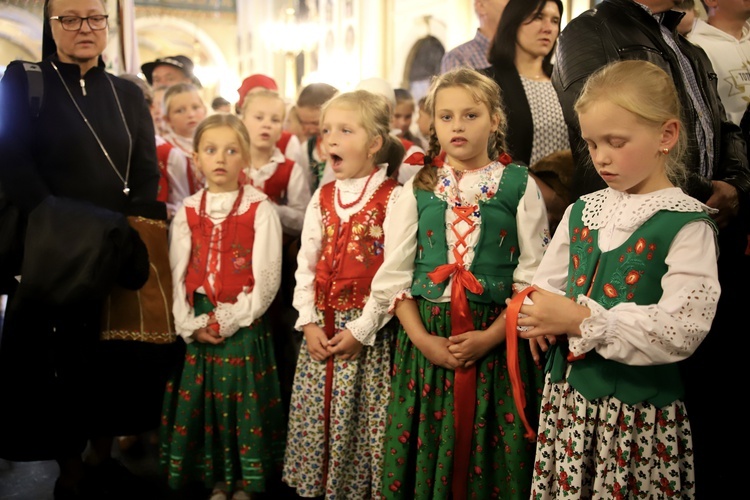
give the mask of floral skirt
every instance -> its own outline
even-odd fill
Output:
[[[268,478],[279,471],[283,458],[286,429],[286,420],[281,400],[272,342],[265,318],[261,318],[249,327],[242,328],[219,345],[194,342],[187,345],[182,375],[167,384],[160,433],[160,463],[166,469],[169,487],[176,489],[198,480],[209,488],[222,481],[234,485],[240,483],[246,492],[265,492]],[[208,312],[214,308],[205,296],[196,294],[195,307],[196,316]]]
[[[587,400],[566,382],[551,383],[548,378],[544,392],[532,490],[532,499],[579,498],[636,499],[694,498],[695,485],[691,431],[684,405],[680,400],[662,408],[657,408],[647,403],[628,405],[612,397],[599,398],[592,401]]]
[[[330,499],[359,499],[378,498],[381,486],[385,413],[388,402],[390,357],[390,326],[378,332],[374,346],[364,346],[356,360],[342,360],[334,358],[334,372],[328,447],[328,470],[325,484],[323,484],[323,468],[325,457],[324,422],[324,403],[326,363],[313,360],[308,353],[307,342],[303,340],[297,364],[290,407],[289,426],[283,475],[283,482],[296,489],[298,496],[311,497],[324,495]],[[343,328],[346,322],[359,316],[360,310],[353,310],[337,314],[335,319],[338,329]]]
[[[454,371],[434,365],[413,345],[402,327],[398,332],[394,356],[391,401],[388,408],[388,424],[386,429],[383,498],[416,499],[451,499],[454,446],[455,442],[454,419]],[[468,471],[467,498],[529,499],[534,447],[524,436],[525,431],[512,396],[512,388],[507,368],[505,343],[491,352],[476,365],[476,404]],[[537,421],[542,385],[542,371],[534,363],[527,342],[520,342],[519,362],[526,393],[527,406],[525,413],[534,429]],[[428,332],[443,337],[451,335],[450,304],[417,300],[419,311]],[[475,328],[484,330],[497,318],[502,309],[499,305],[470,303]]]

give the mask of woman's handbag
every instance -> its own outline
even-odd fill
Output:
[[[104,304],[101,340],[126,340],[147,342],[157,344],[166,344],[174,342],[176,338],[172,312],[172,280],[168,254],[167,222],[139,216],[128,216],[128,222],[138,232],[148,251],[150,271],[147,281],[140,290],[129,290],[116,285]]]

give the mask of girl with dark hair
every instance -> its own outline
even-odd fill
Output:
[[[491,66],[483,71],[497,82],[500,88],[508,123],[506,141],[509,153],[514,161],[529,165],[555,151],[569,149],[567,129],[557,95],[551,83],[552,66],[551,62],[559,33],[563,7],[561,0],[510,0],[505,8],[489,51],[488,58]]]

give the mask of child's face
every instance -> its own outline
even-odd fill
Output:
[[[677,27],[677,30],[681,35],[686,36],[692,29],[696,18],[696,14],[694,9],[690,9],[685,11],[684,17],[683,17]],[[675,8],[674,10],[679,10]]]
[[[417,124],[420,132],[425,138],[429,138],[430,130],[431,117],[430,116],[425,108],[420,108],[417,120]]]
[[[197,151],[193,153],[194,162],[206,178],[207,187],[210,192],[230,192],[238,189],[240,172],[247,166],[247,161],[242,152],[242,148],[236,132],[229,126],[221,126],[206,130],[201,136]]]
[[[183,137],[192,137],[198,124],[206,117],[206,107],[197,92],[184,92],[184,93],[173,95],[170,100],[169,107],[164,117],[165,120],[176,134]]]
[[[321,112],[321,108],[308,107],[297,107],[297,115],[304,134],[309,138],[318,135],[320,131],[319,125]]]
[[[281,99],[268,97],[247,97],[251,98],[246,107],[243,118],[243,121],[248,129],[251,142],[251,148],[260,150],[272,152],[281,135],[285,109],[285,104]]]
[[[155,131],[158,135],[163,133],[163,99],[165,88],[159,88],[154,90],[153,95],[153,100],[150,111],[154,125]]]
[[[391,124],[392,128],[400,130],[399,137],[403,137],[404,133],[408,131],[411,125],[414,111],[414,103],[410,101],[406,101],[396,105]]]
[[[323,144],[337,179],[359,178],[369,175],[374,167],[373,157],[382,145],[382,138],[371,139],[361,124],[361,116],[359,112],[345,107],[331,107],[327,111],[323,121],[321,133]]]
[[[491,115],[487,106],[481,102],[477,102],[469,91],[461,87],[448,87],[438,91],[435,101],[435,116],[434,125],[440,146],[447,154],[447,162],[456,169],[469,170],[483,167],[490,162],[487,151],[489,138],[497,129],[499,124],[499,117]]]
[[[632,194],[643,194],[671,186],[665,172],[665,157],[661,149],[673,147],[679,130],[679,124],[675,130],[670,129],[670,124],[674,125],[677,120],[670,120],[660,127],[645,123],[634,114],[607,100],[592,102],[579,116],[582,138],[586,141],[592,162],[597,172],[611,188]]]

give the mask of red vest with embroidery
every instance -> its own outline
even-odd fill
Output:
[[[156,147],[158,163],[161,175],[159,186],[159,201],[167,201],[169,188],[168,167],[168,161],[170,153],[175,146],[168,141]],[[186,175],[188,182],[190,194],[194,194],[203,188],[202,183],[198,178],[193,163],[192,158],[186,155],[187,160],[186,165],[187,170]],[[165,187],[164,191],[164,199],[161,199],[162,193],[162,181]]]
[[[259,201],[252,203],[246,212],[229,216],[216,227],[207,216],[201,217],[199,207],[186,207],[187,222],[191,232],[191,256],[185,279],[187,298],[192,305],[194,291],[203,286],[207,295],[214,305],[219,302],[234,303],[238,295],[247,287],[252,290],[254,283],[252,256],[255,235],[254,224]],[[219,267],[212,287],[208,281],[209,269]]]
[[[291,175],[295,162],[289,159],[285,159],[285,162],[277,165],[275,172],[265,182],[261,190],[278,205],[286,204],[286,196]],[[255,187],[251,179],[250,183]]]
[[[281,150],[282,154],[286,154],[286,149],[292,136],[291,132],[284,130],[276,144],[276,146]]]
[[[171,150],[173,146],[166,142],[156,147],[156,151],[159,171],[160,173],[160,178],[158,184],[157,201],[166,202],[168,201],[169,193],[169,186],[167,166],[168,158]]]
[[[323,225],[323,235],[321,247],[321,256],[316,266],[316,308],[321,309],[330,308],[341,311],[363,308],[370,293],[371,281],[383,261],[383,224],[385,219],[387,203],[398,182],[388,177],[376,190],[363,208],[351,216],[348,222],[342,222],[335,211],[335,182],[326,183],[320,190],[320,201]]]

